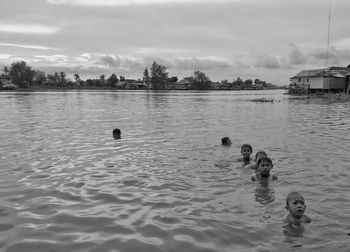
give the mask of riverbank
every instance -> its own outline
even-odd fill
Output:
[[[341,93],[333,93],[315,94],[310,94],[307,96],[313,97],[322,98],[326,99],[330,101],[339,102],[349,102],[350,100],[350,94],[348,94],[343,92]]]

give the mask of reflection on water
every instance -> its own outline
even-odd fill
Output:
[[[262,180],[257,182],[257,185],[255,189],[255,200],[261,204],[267,204],[273,202],[275,199],[275,192],[272,185],[269,186],[269,184],[273,184],[274,183],[266,180]]]
[[[296,246],[312,251],[349,251],[348,224],[350,220],[349,153],[350,103],[331,103],[323,100],[288,97],[280,91],[264,91],[161,92],[142,91],[88,92],[0,92],[0,251],[218,251],[287,251]],[[244,143],[251,143],[254,150],[265,150],[274,161],[274,171],[280,179],[268,185],[250,182],[250,173],[241,169],[241,164],[235,161],[240,155],[240,146]],[[281,224],[285,211],[285,198],[288,192],[298,190],[306,198],[308,215],[314,220],[300,238],[289,236],[290,244],[286,239]],[[117,127],[122,130],[122,139],[115,141],[112,136],[112,130]],[[233,142],[231,147],[221,146],[222,136],[229,136]],[[258,103],[250,101],[264,97],[281,102]]]

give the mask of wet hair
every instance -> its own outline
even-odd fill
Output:
[[[220,140],[222,141],[222,145],[231,145],[232,143],[231,144],[231,139],[228,137],[224,137]]]
[[[121,132],[119,128],[117,128],[113,130],[113,134],[116,134],[121,135]]]
[[[260,163],[264,161],[267,162],[271,163],[272,166],[273,164],[271,158],[270,158],[266,156],[267,157],[263,157],[259,159],[257,165],[258,163],[258,167]]]
[[[120,139],[121,133],[121,132],[119,128],[117,128],[113,130],[113,137],[116,139]]]
[[[259,154],[261,154],[265,156],[267,156],[267,153],[264,151],[258,151],[255,155],[255,160],[258,161],[257,158]]]
[[[243,144],[241,148],[241,152],[243,148],[246,147],[250,149],[252,153],[253,151],[252,146],[249,144]]]
[[[286,198],[286,206],[290,205],[289,204],[289,200],[290,202],[291,197],[296,196],[302,197],[304,200],[304,198],[301,193],[297,192],[292,192],[288,194]]]

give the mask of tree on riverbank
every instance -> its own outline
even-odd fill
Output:
[[[207,77],[205,73],[198,70],[196,70],[193,75],[190,79],[191,83],[191,89],[201,90],[202,89],[211,89],[211,82],[209,78],[210,77]]]
[[[111,87],[115,87],[115,86],[118,82],[119,81],[116,75],[116,74],[113,73],[107,80],[108,85]]]
[[[148,68],[146,67],[143,73],[143,81],[145,82],[146,86],[149,86],[151,82],[151,77],[150,79]]]
[[[130,89],[144,89],[151,88],[155,90],[170,89],[176,89],[180,87],[181,89],[206,90],[213,90],[217,89],[224,90],[236,90],[273,89],[279,87],[258,79],[253,82],[251,79],[243,80],[239,77],[231,82],[224,80],[220,82],[212,82],[207,75],[199,70],[194,71],[193,76],[187,77],[179,82],[177,76],[168,77],[168,73],[166,67],[154,61],[151,68],[145,68],[142,79],[131,79],[121,75],[118,77],[114,73],[108,78],[103,74],[96,78],[81,80],[80,75],[76,73],[72,76],[75,80],[70,80],[64,71],[45,74],[47,73],[39,70],[34,70],[24,61],[12,62],[11,67],[5,66],[3,69],[4,74],[0,74],[0,86],[3,85],[1,79],[6,79],[21,88],[32,88],[37,89],[41,88],[48,89],[80,89],[85,88],[90,89],[107,88]],[[116,84],[120,81],[120,84]]]
[[[165,85],[168,81],[168,72],[166,72],[166,67],[159,64],[158,64],[154,61],[151,68],[151,74],[150,79],[152,86],[152,87],[154,90],[165,89]]]
[[[19,62],[20,61],[12,63],[12,64],[8,71],[8,74],[14,84],[18,85],[21,88],[29,88],[32,83],[35,76],[35,71],[31,69],[32,68],[25,63],[27,62],[21,61]]]

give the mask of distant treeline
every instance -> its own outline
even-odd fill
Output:
[[[99,88],[122,89],[152,89],[156,90],[171,89],[191,89],[198,90],[221,89],[233,90],[250,89],[271,89],[279,87],[258,79],[252,80],[251,79],[243,80],[239,77],[231,82],[224,80],[220,82],[212,82],[206,74],[198,70],[194,71],[193,76],[187,77],[179,81],[177,76],[169,77],[166,67],[154,62],[149,70],[145,68],[142,79],[128,79],[123,76],[118,76],[113,73],[108,78],[103,74],[97,78],[82,80],[78,73],[74,74],[74,80],[67,78],[67,74],[64,71],[45,74],[45,72],[38,70],[34,70],[24,61],[19,61],[11,64],[11,66],[4,66],[3,72],[0,76],[0,82],[4,88],[4,80],[16,85],[16,87],[30,89],[58,89],[62,88],[69,89]]]

